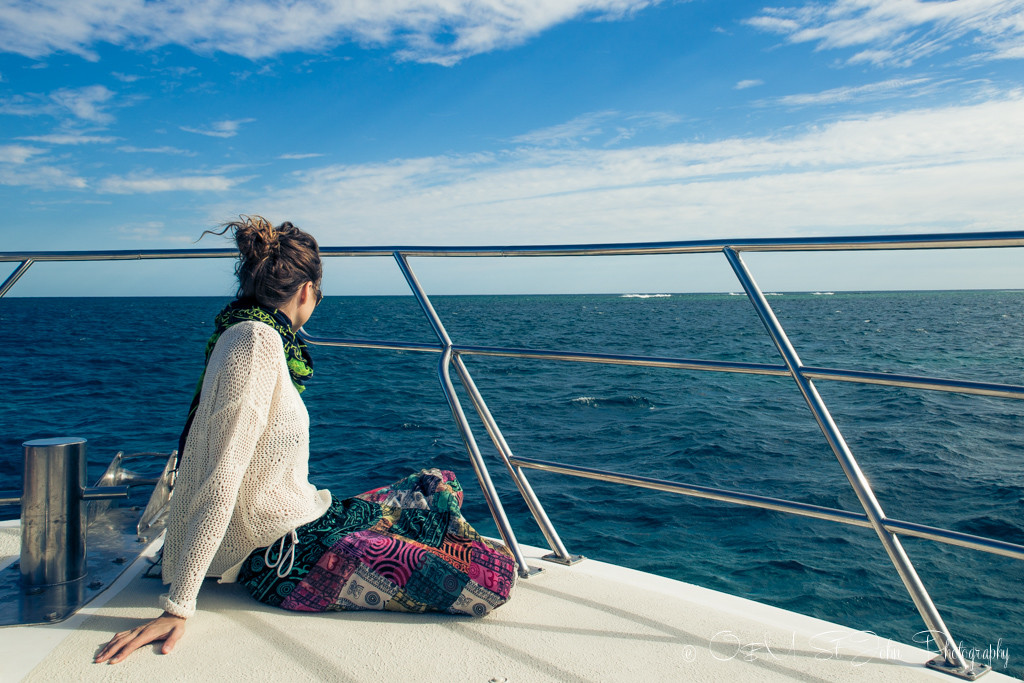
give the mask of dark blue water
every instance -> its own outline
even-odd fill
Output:
[[[513,449],[520,455],[751,492],[859,511],[856,499],[791,380],[713,373],[470,357],[466,362]],[[683,580],[911,642],[923,625],[873,531],[770,512],[530,471],[530,480],[570,551]],[[0,407],[0,489],[19,488],[21,442],[46,436],[75,435],[88,438],[94,478],[116,451],[171,450],[202,365],[202,348],[222,298],[0,299],[0,379],[6,399]],[[817,384],[889,516],[1024,544],[1024,402],[829,382]],[[1024,291],[899,293],[791,294],[769,298],[805,364],[1024,384]],[[340,495],[353,494],[429,465],[456,470],[473,493],[472,471],[436,379],[437,354],[315,348],[316,375],[304,396],[312,419],[312,479]],[[434,303],[456,343],[613,352],[778,363],[777,355],[745,297],[719,295],[625,298],[611,295],[438,297]],[[1019,676],[1024,673],[1024,563],[909,537],[903,543],[948,624],[968,655]],[[325,300],[308,328],[318,334],[431,342],[432,332],[411,297],[338,297]],[[545,544],[477,422],[473,423],[520,541]],[[469,495],[465,514],[483,533],[497,533],[479,495]]]

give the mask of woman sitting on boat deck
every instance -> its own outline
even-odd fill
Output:
[[[170,590],[159,598],[164,614],[138,627],[116,634],[94,659],[117,664],[139,647],[163,639],[162,653],[169,653],[184,633],[186,620],[193,615],[203,578],[216,575],[223,582],[239,582],[260,602],[296,611],[370,609],[421,612],[429,610],[481,616],[507,601],[516,573],[515,562],[506,547],[482,538],[461,516],[462,488],[450,471],[424,470],[396,483],[342,501],[308,482],[309,418],[300,394],[313,373],[312,362],[296,331],[307,322],[321,299],[322,267],[315,238],[287,222],[275,227],[260,216],[243,216],[215,235],[232,230],[239,250],[237,299],[216,316],[216,330],[206,346],[207,362],[179,444],[180,462],[169,512],[161,573]]]

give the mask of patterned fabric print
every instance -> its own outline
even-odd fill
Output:
[[[275,568],[266,567],[265,559],[266,548],[260,548],[252,552],[243,563],[237,579],[259,601],[278,607],[293,591],[298,583],[323,561],[327,571],[334,571],[333,567],[327,569],[330,559],[324,555],[333,545],[349,534],[364,530],[375,525],[380,518],[382,512],[380,507],[355,498],[342,501],[333,497],[331,506],[322,517],[296,529],[300,545],[296,547],[292,571],[284,579],[278,576]],[[276,559],[276,548],[271,551],[271,560]],[[348,558],[338,558],[343,562]]]
[[[292,572],[282,580],[273,568],[265,567],[264,547],[253,552],[244,563],[238,579],[259,601],[297,611],[371,609],[412,612],[439,611],[482,616],[507,601],[516,576],[516,565],[507,547],[482,538],[461,516],[462,489],[451,472],[434,469],[419,472],[396,483],[343,501],[335,499],[325,516],[298,529],[299,543]]]
[[[440,512],[450,512],[461,518],[461,508],[463,497],[462,487],[451,472],[434,469],[415,473],[393,484],[358,495],[357,498],[391,507],[406,509],[430,509]]]

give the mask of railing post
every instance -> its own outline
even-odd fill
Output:
[[[0,287],[0,298],[2,298],[14,285],[29,268],[34,263],[34,259],[27,259],[21,262],[18,266],[4,282]]]
[[[455,355],[454,364],[458,374],[496,448],[547,541],[552,551],[552,555],[546,555],[543,559],[560,564],[571,565],[583,560],[583,556],[570,554],[567,550],[528,481],[521,467],[515,466],[509,461],[513,454],[463,361],[459,355]]]
[[[465,445],[485,498],[500,535],[512,553],[519,567],[519,576],[525,578],[539,569],[530,568],[523,555],[494,486],[481,453],[472,432],[449,375],[449,369],[452,357],[452,342],[434,308],[404,256],[396,250],[393,255],[406,280],[443,346],[442,356],[438,365],[438,375],[441,386]]]
[[[930,667],[973,680],[991,668],[965,660],[896,535],[885,528],[885,515],[868,482],[812,381],[802,374],[802,362],[763,294],[737,252],[727,246],[723,252],[781,355],[848,479],[866,514],[941,652],[942,663],[933,660],[928,663]]]

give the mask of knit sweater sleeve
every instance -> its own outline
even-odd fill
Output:
[[[265,326],[239,324],[233,327],[221,337],[211,357],[208,372],[215,369],[215,375],[204,383],[197,416],[201,413],[205,428],[194,434],[196,445],[190,444],[185,457],[195,456],[199,467],[186,508],[180,511],[184,531],[181,555],[172,572],[169,593],[160,597],[161,607],[169,613],[186,618],[195,613],[198,592],[234,513],[240,487],[261,435],[267,424],[278,374],[276,365],[282,353],[280,339],[275,331]]]

